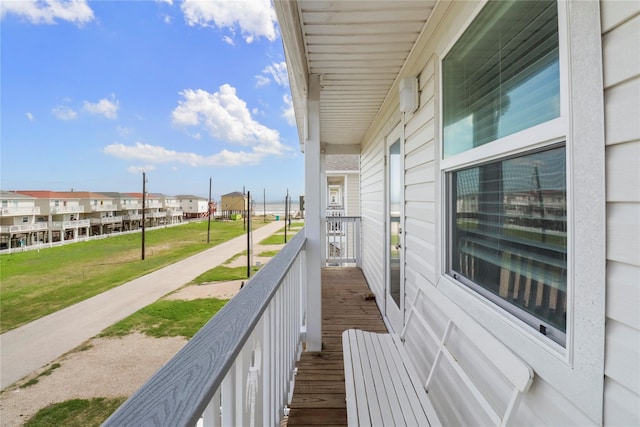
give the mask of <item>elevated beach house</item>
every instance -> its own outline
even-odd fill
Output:
[[[640,425],[640,48],[640,1],[338,1],[274,0],[282,36],[305,167],[306,226],[177,355],[107,421],[109,425],[207,425],[278,425],[287,413],[289,425],[315,424],[416,425]],[[325,267],[326,194],[325,155],[359,155],[360,252],[357,268]],[[382,324],[368,328],[361,320],[378,316]],[[365,291],[350,290],[359,277],[366,283]],[[312,368],[328,361],[339,368]],[[330,389],[334,379],[343,389]]]

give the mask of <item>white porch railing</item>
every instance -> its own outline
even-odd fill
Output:
[[[40,215],[40,207],[2,207],[0,210],[0,215],[4,216],[21,215]]]
[[[343,266],[352,265],[361,266],[361,247],[360,242],[361,218],[353,216],[326,216],[326,266]]]
[[[235,297],[230,301],[163,367],[116,411],[103,425],[107,427],[124,426],[241,426],[279,426],[292,394],[296,363],[301,352],[305,329],[306,303],[305,233],[301,230],[284,248],[257,273]]]
[[[55,221],[51,223],[51,230],[59,230],[79,228],[88,227],[90,226],[90,219],[82,219],[84,220],[62,221]]]
[[[16,225],[4,226],[0,226],[0,233],[4,234],[11,233],[20,233],[40,231],[45,231],[49,228],[47,223],[35,223],[33,224]]]
[[[109,224],[122,222],[123,218],[122,216],[114,216],[110,217],[92,218],[89,219],[91,224],[92,225],[96,225]]]

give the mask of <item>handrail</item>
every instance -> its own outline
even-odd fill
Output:
[[[242,386],[243,374],[238,378],[233,377],[238,371],[237,363],[248,357],[243,348],[259,325],[266,330],[268,323],[279,322],[273,319],[263,322],[262,316],[269,307],[283,282],[291,282],[289,272],[303,254],[306,240],[303,229],[272,259],[165,365],[158,371],[103,423],[104,427],[127,426],[195,426],[209,406],[214,422],[221,417],[216,408],[220,408],[220,394],[223,408],[229,405],[232,407],[237,396],[245,396],[244,392],[237,390],[233,393],[220,393],[220,389],[229,374],[237,387]],[[290,382],[291,371],[280,373],[287,378],[272,378],[271,372],[263,372],[264,382],[268,378],[286,388]],[[281,414],[286,404],[276,397],[267,400],[280,403],[275,412]],[[262,371],[267,371],[274,363],[269,361],[272,355],[264,354],[265,362]],[[300,332],[299,326],[297,331],[291,331],[299,340]],[[293,280],[302,281],[301,272]],[[273,310],[277,316],[282,310]],[[249,359],[259,357],[252,353]],[[229,414],[231,420],[237,415]],[[268,353],[266,343],[264,353]],[[256,425],[264,423],[260,419]],[[262,408],[266,411],[274,408]],[[274,425],[279,421],[273,420]]]

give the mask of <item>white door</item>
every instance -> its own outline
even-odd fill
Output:
[[[396,333],[400,333],[403,326],[404,300],[404,259],[403,240],[404,197],[403,168],[403,155],[402,142],[400,138],[400,125],[387,137],[386,150],[386,213],[385,217],[386,225],[386,249],[385,253],[386,271],[385,296],[385,315],[389,323]]]

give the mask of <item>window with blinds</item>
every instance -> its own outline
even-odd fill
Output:
[[[567,235],[566,158],[564,146],[513,158],[505,159],[453,172],[449,175],[451,192],[451,244],[450,273],[456,278],[520,317],[557,342],[564,344],[566,329],[567,295]]]
[[[444,156],[448,157],[558,117],[560,113],[560,92],[557,6],[555,1],[492,1],[486,6],[443,60]]]
[[[502,156],[494,148],[486,159],[470,152],[458,165],[455,155],[512,135],[512,140],[521,138],[521,131],[550,122],[560,116],[560,88],[558,14],[556,1],[524,1],[490,1],[442,60],[443,120],[443,155],[447,162],[446,179],[448,203],[447,274],[495,303],[561,345],[566,344],[568,280],[567,229],[566,152],[562,133],[549,142],[535,140],[535,133],[527,133],[528,140],[516,141],[518,149]]]

